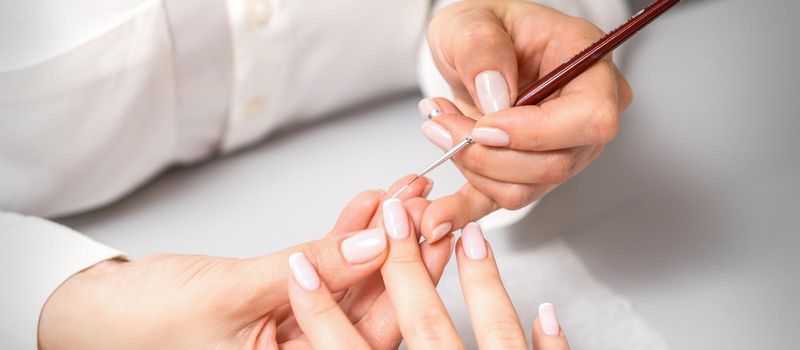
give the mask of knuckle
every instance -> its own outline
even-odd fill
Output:
[[[527,349],[527,344],[519,324],[520,323],[509,320],[495,321],[485,327],[486,337],[498,348],[507,349]]]
[[[340,260],[338,256],[338,251],[334,253],[323,244],[322,241],[317,241],[303,246],[302,251],[319,274],[325,274],[325,271],[328,271],[339,265]]]
[[[505,33],[498,29],[498,28],[494,23],[480,22],[471,22],[465,26],[460,38],[461,45],[468,50],[483,47],[493,47],[501,45],[503,40],[505,40],[504,35]]]
[[[522,208],[528,204],[531,196],[529,189],[520,187],[519,188],[515,186],[511,190],[504,193],[494,199],[496,203],[505,209],[512,210],[516,210]]]
[[[464,164],[467,168],[480,173],[480,169],[483,169],[485,166],[485,160],[487,157],[487,155],[491,155],[492,150],[482,146],[476,148],[474,144],[470,149],[467,149],[463,156]]]
[[[324,317],[328,316],[333,315],[340,311],[339,306],[334,300],[330,298],[326,298],[325,301],[322,301],[315,303],[312,306],[310,310],[315,317]]]
[[[440,313],[427,308],[418,313],[410,328],[411,336],[420,340],[435,341],[440,340],[446,337],[448,320]]]
[[[499,284],[497,283],[502,283],[499,275],[497,272],[489,271],[476,271],[466,276],[468,280],[469,285],[477,288],[489,286],[494,286]]]
[[[409,252],[399,252],[390,256],[390,257],[386,262],[401,267],[415,267],[422,263],[421,257],[418,253],[416,254]]]
[[[542,182],[549,184],[561,184],[568,180],[576,163],[576,158],[571,155],[558,154],[553,156],[550,161],[550,165],[546,169],[543,175]]]
[[[616,135],[618,131],[618,118],[619,110],[617,104],[610,101],[602,103],[596,107],[594,112],[593,121],[590,125],[593,125],[593,136],[592,138],[596,144],[604,144],[610,142]]]
[[[604,31],[592,22],[582,18],[575,18],[575,23],[573,27],[589,40],[596,40],[604,35]]]
[[[393,331],[397,323],[397,321],[393,313],[385,312],[375,314],[370,312],[359,321],[358,328],[364,337],[372,344],[381,344],[386,345],[387,348],[395,348],[392,346],[402,340],[393,336]]]

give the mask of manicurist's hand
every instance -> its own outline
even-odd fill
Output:
[[[442,98],[426,99],[420,103],[420,113],[430,119],[422,127],[423,134],[438,147],[446,150],[469,134],[477,143],[455,157],[455,162],[468,181],[457,193],[434,201],[423,215],[422,234],[434,240],[499,208],[518,209],[530,204],[583,169],[602,152],[603,146],[616,135],[620,114],[631,104],[632,94],[629,86],[609,56],[592,67],[539,106],[510,107],[517,98],[518,93],[601,37],[603,32],[588,21],[566,15],[548,7],[523,0],[459,1],[439,11],[430,22],[427,34],[432,56],[438,68],[454,92],[454,103]]]
[[[384,289],[379,270],[388,255],[386,234],[379,222],[380,205],[387,193],[382,191],[366,191],[346,205],[334,227],[323,239],[303,244],[266,256],[249,259],[233,259],[203,256],[161,254],[130,262],[106,261],[71,277],[51,295],[42,312],[39,330],[39,348],[96,349],[194,349],[205,348],[228,349],[308,348],[310,339],[300,328],[290,306],[286,287],[290,274],[289,259],[299,253],[305,258],[293,266],[318,271],[317,279],[301,281],[307,286],[323,282],[335,295],[337,307],[353,324],[364,345],[379,349],[395,348],[401,338],[394,311]],[[428,284],[438,279],[450,255],[449,242],[442,245],[422,244],[418,248],[424,258]],[[401,195],[409,212],[418,219],[428,202],[420,196],[433,185],[426,178]],[[394,192],[413,177],[406,176],[391,188]]]
[[[424,256],[418,247],[411,221],[398,200],[384,202],[384,219],[389,237],[389,254],[381,270],[387,293],[396,312],[398,325],[409,349],[462,349],[464,346],[426,270]],[[477,224],[471,223],[462,230],[462,237],[456,247],[459,274],[462,288],[478,344],[481,349],[527,349],[528,345],[517,314],[502,283],[494,257]],[[290,280],[288,289],[294,315],[315,349],[367,349],[367,344],[347,318],[346,311],[338,307],[334,297],[302,255],[289,257],[289,265],[293,267],[294,279]],[[560,350],[570,348],[558,322],[552,304],[545,303],[540,306],[532,331],[533,344],[537,350]],[[434,244],[441,244],[452,239],[452,235],[447,235],[445,239]]]

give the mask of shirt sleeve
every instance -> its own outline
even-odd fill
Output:
[[[124,256],[120,252],[96,242],[81,234],[61,225],[40,218],[0,211],[0,284],[3,294],[0,300],[0,310],[3,310],[0,319],[0,348],[11,349],[37,349],[38,323],[41,310],[51,294],[68,278],[74,274],[107,259]]]

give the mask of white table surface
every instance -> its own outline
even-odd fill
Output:
[[[799,70],[793,65],[800,60],[799,26],[794,16],[800,12],[800,2],[789,0],[764,1],[724,0],[685,3],[630,44],[626,72],[636,92],[636,102],[624,118],[620,135],[594,165],[550,195],[524,221],[508,229],[489,233],[498,255],[521,256],[559,238],[580,255],[590,272],[613,290],[629,299],[642,317],[676,349],[793,348],[800,310],[798,277],[800,237],[800,167]],[[324,234],[345,202],[362,189],[383,187],[402,174],[412,172],[440,153],[420,137],[415,106],[418,96],[405,95],[346,112],[315,126],[281,133],[246,151],[192,167],[172,170],[114,205],[60,221],[98,240],[124,250],[136,257],[159,251],[237,256],[256,256]],[[457,188],[460,177],[451,166],[437,171],[435,197]],[[525,279],[524,272],[504,271],[505,279]]]

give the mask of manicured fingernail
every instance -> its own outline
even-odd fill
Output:
[[[453,144],[453,140],[449,132],[443,127],[439,124],[433,121],[427,121],[421,125],[421,129],[423,134],[427,139],[438,147],[443,150],[447,150],[451,148]]]
[[[436,102],[431,98],[425,98],[419,102],[418,107],[421,116],[429,120],[441,114],[441,110]]]
[[[299,252],[289,255],[289,265],[295,280],[304,289],[308,291],[313,291],[319,288],[320,284],[319,278],[314,268],[302,252]]]
[[[383,202],[383,215],[385,228],[389,236],[393,239],[397,240],[406,238],[409,234],[409,228],[407,215],[402,203],[399,199],[390,199]]]
[[[471,135],[474,141],[481,144],[488,146],[494,146],[499,147],[508,146],[510,143],[510,138],[508,134],[502,130],[494,128],[476,128],[472,130]]]
[[[431,233],[431,237],[432,241],[436,241],[443,237],[445,235],[451,232],[452,226],[453,226],[451,222],[445,222],[435,227]]]
[[[471,222],[461,229],[462,243],[464,251],[467,257],[472,260],[481,260],[487,257],[487,252],[486,243],[481,229],[479,225],[473,222]]]
[[[551,303],[543,303],[539,305],[538,314],[541,328],[544,333],[549,336],[558,336],[560,332],[560,327],[556,315],[554,307]]]
[[[385,232],[381,229],[372,229],[363,231],[344,240],[341,244],[341,250],[345,260],[352,264],[362,263],[373,259],[382,253],[386,248],[386,243]]]
[[[484,71],[476,76],[475,81],[476,92],[483,112],[486,114],[509,108],[511,103],[510,99],[509,88],[503,75],[498,71]]]
[[[433,188],[433,181],[429,178],[425,177],[425,178],[428,182],[421,195],[423,198],[427,198]]]

